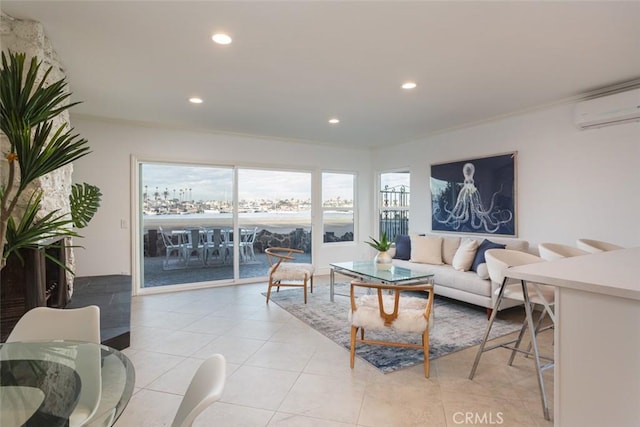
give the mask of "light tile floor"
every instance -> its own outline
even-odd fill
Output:
[[[116,427],[145,427],[170,426],[191,377],[203,359],[214,353],[222,353],[227,359],[227,381],[222,399],[198,416],[194,426],[306,426],[323,427],[346,426],[448,426],[473,425],[534,426],[552,426],[543,417],[533,361],[520,355],[512,367],[507,366],[509,350],[497,349],[483,354],[475,379],[467,379],[478,347],[470,348],[432,361],[430,379],[425,379],[420,365],[385,375],[358,358],[354,370],[349,369],[349,352],[289,314],[274,303],[265,304],[266,284],[252,284],[134,297],[132,307],[131,347],[124,351],[135,364],[136,380],[134,394]],[[552,331],[541,334],[543,354],[552,354]],[[544,373],[549,397],[553,402],[553,370]],[[315,286],[328,286],[328,277],[317,277]]]

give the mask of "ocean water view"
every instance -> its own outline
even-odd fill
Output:
[[[231,227],[233,223],[233,213],[208,213],[163,214],[149,215],[143,215],[143,226],[145,231],[162,227],[168,230],[190,227]],[[240,227],[255,227],[281,233],[289,232],[298,228],[311,229],[311,211],[277,211],[275,212],[256,212],[238,213]],[[341,211],[324,211],[324,226],[325,232],[332,232],[336,235],[341,235],[349,231],[353,232],[353,213]]]

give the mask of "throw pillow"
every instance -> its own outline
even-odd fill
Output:
[[[455,270],[462,271],[468,271],[472,265],[474,260],[476,251],[479,245],[477,241],[473,239],[464,239],[461,243],[456,252],[453,259],[452,265]]]
[[[479,264],[485,263],[485,251],[489,249],[505,249],[506,245],[493,242],[489,240],[485,239],[479,246],[476,252],[474,260],[470,269],[477,272]]]
[[[395,248],[396,250],[394,258],[404,260],[409,260],[411,257],[411,238],[407,235],[397,235],[395,242]]]
[[[480,278],[485,280],[490,278],[487,265],[486,263],[482,263],[477,266],[477,271],[476,269],[477,274]]]
[[[453,261],[453,258],[460,244],[460,237],[444,237],[443,239],[442,256],[444,263],[451,265]]]
[[[411,235],[411,262],[431,264],[442,264],[442,237],[422,236]]]

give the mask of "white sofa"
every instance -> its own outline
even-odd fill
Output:
[[[496,292],[500,285],[491,281],[486,270],[486,266],[478,268],[479,271],[458,271],[451,264],[451,250],[460,246],[455,244],[456,240],[462,243],[466,239],[476,240],[479,244],[486,239],[492,242],[506,245],[507,249],[517,250],[527,252],[529,248],[528,241],[512,238],[488,236],[481,236],[433,234],[427,234],[426,238],[441,237],[443,252],[441,256],[442,264],[424,263],[424,256],[417,256],[415,244],[419,240],[415,240],[417,235],[411,235],[411,260],[393,259],[393,265],[434,274],[435,294],[487,308],[488,316],[494,306],[497,297]],[[503,309],[517,305],[519,303],[505,300],[499,309]],[[428,262],[438,262],[437,254],[430,254]],[[448,251],[448,255],[443,253]]]

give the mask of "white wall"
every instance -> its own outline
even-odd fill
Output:
[[[373,153],[373,167],[375,171],[409,166],[411,173],[411,201],[410,224],[411,231],[422,232],[431,230],[429,181],[431,164],[517,151],[517,225],[519,237],[528,240],[533,245],[543,242],[573,244],[577,238],[585,237],[614,242],[624,246],[640,246],[640,123],[631,123],[580,132],[573,124],[573,105],[563,105],[547,109],[453,131],[404,144],[377,150]]]
[[[580,132],[573,126],[573,105],[565,105],[450,132],[400,145],[393,145],[373,152],[246,137],[158,128],[72,116],[71,123],[81,135],[89,140],[93,153],[74,164],[74,181],[97,184],[104,194],[101,208],[88,228],[81,230],[85,238],[78,241],[85,249],[76,249],[77,275],[131,274],[131,229],[121,229],[121,219],[130,224],[132,212],[130,178],[131,155],[146,159],[218,164],[301,168],[317,172],[321,169],[355,171],[359,174],[358,191],[359,226],[355,244],[323,246],[318,228],[314,229],[314,260],[319,268],[326,268],[329,262],[365,258],[372,254],[361,242],[374,232],[375,222],[372,201],[376,172],[407,167],[411,170],[411,231],[422,232],[430,230],[430,205],[429,180],[431,164],[517,151],[517,220],[519,237],[530,241],[532,245],[545,241],[573,244],[580,236],[610,241],[626,246],[640,246],[640,222],[637,218],[640,211],[640,123],[633,123]]]
[[[371,199],[373,178],[370,169],[370,152],[267,139],[159,128],[72,115],[71,123],[83,138],[87,138],[93,153],[74,163],[74,182],[87,182],[100,187],[103,197],[100,209],[88,227],[80,231],[84,238],[77,241],[86,249],[76,249],[77,276],[87,276],[117,274],[132,274],[131,235],[130,225],[132,220],[131,189],[131,156],[143,160],[155,160],[207,164],[276,167],[308,170],[318,174],[323,170],[356,172],[360,178],[357,199],[359,220],[355,243],[349,244],[341,243],[323,246],[320,227],[314,227],[314,261],[319,268],[328,268],[328,262],[356,259],[369,254],[365,245],[361,243],[369,233],[372,218]],[[121,220],[126,220],[128,228],[121,229]]]

